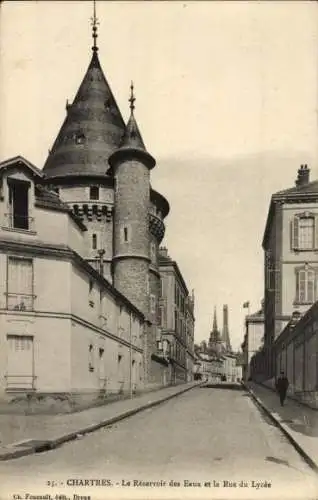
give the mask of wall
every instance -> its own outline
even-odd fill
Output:
[[[318,308],[316,302],[307,312],[296,325],[292,329],[289,324],[282,334],[277,340],[275,344],[276,364],[278,374],[282,369],[286,374],[290,383],[288,391],[290,396],[305,402],[314,407],[318,407],[318,377],[317,362],[318,340]]]
[[[23,312],[9,313],[0,312],[0,345],[2,346],[0,350],[0,397],[4,397],[4,392],[6,387],[7,361],[8,350],[7,335],[32,336],[34,351],[33,373],[35,377],[35,388],[41,392],[69,392],[71,388],[70,381],[70,320],[63,318],[56,318]]]

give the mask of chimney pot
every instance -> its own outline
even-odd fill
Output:
[[[302,164],[298,170],[298,175],[295,183],[297,187],[298,186],[303,186],[309,183],[309,177],[310,171],[308,168],[307,164]]]

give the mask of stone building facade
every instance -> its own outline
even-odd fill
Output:
[[[314,408],[318,408],[318,372],[317,368],[318,352],[318,305],[317,301],[301,318],[300,314],[295,313],[275,342],[274,348],[276,367],[276,374],[284,371],[289,381],[288,395],[293,398],[303,402]]]
[[[265,292],[264,309],[265,323],[263,356],[259,356],[263,366],[262,379],[270,379],[276,376],[276,364],[273,346],[276,340],[284,329],[295,311],[304,314],[317,299],[318,253],[318,181],[310,182],[309,177],[309,169],[305,164],[299,168],[295,187],[278,192],[272,196],[263,240],[264,258]]]
[[[264,339],[264,315],[263,304],[261,309],[255,313],[247,315],[245,319],[245,333],[243,342],[241,346],[243,354],[243,380],[246,381],[252,376],[251,360],[259,351],[262,348]]]
[[[169,201],[151,187],[150,173],[157,163],[146,148],[135,118],[135,97],[131,86],[129,121],[125,123],[100,64],[96,42],[96,25],[94,25],[92,55],[88,68],[73,101],[66,104],[66,116],[41,171],[21,156],[0,163],[1,190],[0,207],[0,260],[2,295],[3,299],[0,308],[1,323],[0,356],[0,392],[2,397],[14,391],[86,393],[89,399],[102,390],[108,392],[136,391],[158,387],[171,382],[169,361],[162,348],[159,301],[161,294],[159,247],[165,232],[165,219],[169,212]],[[175,376],[184,381],[188,380],[186,366],[191,370],[194,322],[193,307],[182,278],[178,277],[187,301],[183,311],[183,328],[178,334],[181,340],[172,357],[184,374]]]
[[[102,274],[94,269],[84,258],[87,234],[87,227],[56,194],[45,187],[43,172],[21,157],[17,157],[0,164],[1,193],[0,204],[0,285],[1,289],[0,318],[0,398],[11,398],[13,394],[22,392],[49,394],[67,393],[75,397],[80,394],[89,401],[100,394],[142,390],[145,384],[143,344],[148,325],[147,317],[108,281]]]
[[[166,349],[169,353],[169,357],[171,364],[170,379],[171,383],[191,381],[193,376],[194,354],[194,328],[195,324],[194,311],[194,292],[190,295],[187,287],[178,265],[176,261],[172,260],[169,256],[166,248],[160,248],[159,257],[159,265],[161,280],[161,287],[159,307],[160,313],[160,324],[162,339]]]

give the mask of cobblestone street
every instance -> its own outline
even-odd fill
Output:
[[[38,495],[50,492],[53,499],[55,494],[63,494],[73,498],[73,494],[90,495],[92,500],[99,498],[113,498],[115,489],[117,498],[149,498],[149,489],[130,485],[128,481],[168,481],[165,486],[152,488],[151,498],[167,497],[167,485],[170,480],[181,483],[183,497],[236,498],[315,498],[316,476],[276,427],[258,409],[245,391],[213,388],[197,388],[174,399],[106,428],[64,445],[55,450],[1,463],[0,467],[1,499],[12,498],[14,493],[24,498],[25,492]],[[105,478],[111,481],[113,487],[96,487],[82,486],[77,480]],[[180,487],[169,487],[169,497],[180,496]],[[195,483],[202,486],[185,485],[184,480]],[[48,480],[55,482],[51,490],[47,484]],[[239,486],[240,481],[247,481],[244,487]],[[261,481],[264,486],[256,488]],[[204,487],[204,481],[211,484]]]

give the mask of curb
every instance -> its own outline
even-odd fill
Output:
[[[54,439],[43,440],[43,441],[38,440],[37,444],[33,446],[22,445],[15,449],[2,452],[0,448],[0,461],[4,461],[29,455],[45,451],[53,450],[64,443],[77,439],[79,435],[86,435],[99,429],[113,424],[136,414],[147,409],[154,407],[162,403],[187,392],[192,389],[200,387],[201,383],[186,388],[180,391],[147,403],[114,416],[97,423],[90,425],[76,431],[71,432]]]
[[[297,442],[293,437],[289,431],[287,426],[279,421],[254,392],[253,390],[248,387],[244,384],[243,385],[248,392],[249,392],[256,403],[266,414],[272,421],[281,431],[292,445],[297,451],[305,461],[309,467],[317,473],[318,473],[318,466],[315,461],[311,458]]]

